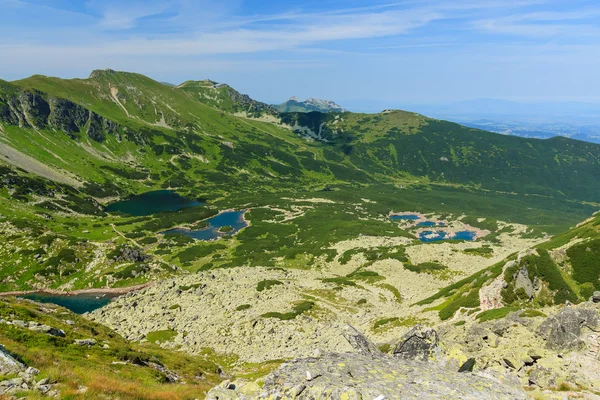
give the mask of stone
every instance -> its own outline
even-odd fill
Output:
[[[473,370],[475,363],[476,363],[475,358],[469,358],[468,360],[461,365],[458,371],[459,372],[473,372]]]
[[[439,337],[437,332],[433,329],[425,327],[421,325],[417,325],[407,332],[395,347],[393,351],[394,356],[404,359],[422,361],[428,361],[434,357],[434,353],[439,349]]]
[[[533,283],[529,277],[528,270],[524,264],[516,273],[514,277],[515,291],[519,289],[523,289],[527,296],[531,299],[534,294],[534,287]]]
[[[374,357],[367,353],[346,353],[340,354],[328,353],[319,358],[302,358],[282,364],[280,368],[269,375],[265,381],[258,399],[293,398],[292,394],[303,388],[299,398],[380,399],[398,399],[398,388],[402,387],[402,399],[444,398],[453,399],[526,399],[527,395],[517,382],[500,380],[469,373],[460,373],[448,370],[434,363],[424,363],[407,360],[400,360],[396,357],[384,355]],[[317,371],[322,375],[317,379],[306,381],[305,374],[306,370]],[[342,363],[351,374],[339,374],[339,367]],[[232,399],[244,399],[241,397],[232,397]]]
[[[374,355],[378,355],[382,354],[380,350],[372,343],[362,334],[360,332],[350,325],[345,325],[343,332],[344,337],[352,347],[356,351],[360,353],[365,353]]]
[[[575,350],[581,348],[584,344],[580,337],[582,328],[586,327],[596,331],[600,320],[598,310],[583,308],[565,307],[556,314],[549,316],[540,326],[537,333],[546,340],[546,345],[549,349],[558,350]]]
[[[5,346],[0,345],[0,374],[4,375],[8,375],[12,373],[17,373],[23,371],[25,368],[24,364],[19,361],[10,354],[4,347]]]
[[[30,325],[29,330],[40,333],[45,333],[53,336],[62,337],[66,337],[65,332],[61,329],[54,328],[47,325],[37,325],[35,326],[31,326]]]
[[[31,375],[37,376],[40,372],[39,370],[33,367],[28,367],[25,372],[26,374]]]
[[[87,338],[89,339],[75,339],[75,344],[79,346],[92,346],[97,344],[97,341],[93,339]]]
[[[600,303],[600,291],[595,291],[592,296],[591,299],[592,302],[595,303]]]
[[[529,385],[535,385],[541,388],[545,388],[555,386],[557,377],[550,369],[538,365],[529,373]]]

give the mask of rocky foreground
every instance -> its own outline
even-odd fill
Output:
[[[503,319],[465,326],[443,325],[437,330],[420,326],[413,327],[385,353],[352,327],[346,326],[343,335],[354,351],[346,353],[317,353],[312,357],[300,358],[286,363],[265,378],[254,381],[226,381],[208,393],[207,400],[289,399],[513,399],[537,398],[542,399],[566,399],[573,398],[600,399],[600,379],[598,333],[600,329],[599,305],[589,302],[576,307],[566,306],[550,317],[529,318],[515,312]]]
[[[393,354],[383,354],[362,335],[348,325],[344,335],[355,350],[355,353],[338,354],[334,353],[322,354],[289,362],[267,377],[262,388],[257,383],[226,381],[209,392],[207,399],[211,400],[288,399],[344,399],[348,400],[371,399],[481,399],[526,399],[527,395],[516,379],[508,374],[501,374],[484,371],[475,373],[471,372],[468,367],[462,368],[463,372],[449,370],[439,363],[431,361],[438,349],[437,334],[432,330],[412,330],[424,334],[420,336],[408,335],[396,348]]]

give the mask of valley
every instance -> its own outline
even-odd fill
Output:
[[[600,145],[561,138],[538,140],[499,135],[403,111],[387,110],[375,115],[338,111],[282,112],[214,81],[190,81],[172,87],[135,73],[97,70],[87,79],[64,80],[37,75],[15,82],[0,81],[0,287],[1,291],[52,291],[29,295],[30,300],[48,301],[64,292],[142,287],[111,300],[95,295],[67,296],[64,305],[81,315],[85,333],[67,332],[71,336],[97,336],[109,346],[124,346],[160,359],[160,365],[190,382],[179,399],[202,395],[221,381],[236,379],[261,382],[284,361],[330,353],[352,353],[354,346],[341,333],[349,323],[386,355],[406,332],[420,326],[435,326],[448,341],[441,353],[455,370],[470,358],[477,358],[478,368],[510,374],[525,387],[552,395],[571,377],[559,374],[561,363],[544,366],[557,375],[553,384],[529,384],[529,372],[519,369],[507,342],[492,348],[467,349],[460,336],[510,317],[518,318],[510,340],[523,338],[547,360],[557,354],[542,349],[542,340],[532,333],[545,317],[566,309],[564,301],[586,308],[600,287],[596,254],[599,237]],[[35,363],[31,342],[49,354],[67,345],[66,339],[48,341],[46,336],[21,335],[9,309],[15,308],[25,320],[40,319],[64,328],[64,323],[45,314],[68,313],[50,306],[6,298],[0,308],[12,323],[0,325],[0,342]],[[124,369],[137,364],[148,375],[151,359],[142,357],[142,365],[92,346],[97,362],[124,362]],[[92,390],[80,398],[92,398],[99,393],[78,371],[65,380],[56,379],[58,390],[75,394],[78,379]],[[123,398],[156,398],[131,382],[130,391],[120,388]],[[568,390],[594,393],[600,379],[594,378]],[[200,370],[210,371],[201,379],[176,358],[181,354]],[[160,381],[155,386],[162,391],[169,383]]]

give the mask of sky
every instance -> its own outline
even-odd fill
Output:
[[[226,83],[258,100],[277,104],[292,96],[331,99],[350,109],[366,111],[418,104],[434,104],[485,98],[530,102],[578,101],[600,103],[600,2],[593,0],[410,0],[403,1],[313,0],[18,0],[0,0],[0,79],[14,80],[37,74],[71,78],[86,78],[92,70],[108,68],[142,73],[158,80],[177,84],[187,80],[209,79]]]

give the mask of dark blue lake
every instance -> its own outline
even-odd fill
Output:
[[[476,239],[476,232],[468,231],[460,231],[455,233],[454,237],[450,238],[448,234],[444,231],[424,231],[419,234],[419,239],[423,242],[427,243],[432,242],[451,239],[454,240],[461,240],[472,241]]]
[[[165,234],[176,233],[188,236],[198,240],[211,240],[222,236],[234,234],[247,226],[247,222],[243,218],[245,211],[225,211],[205,221],[210,224],[206,228],[198,230],[178,229],[172,229],[161,233]],[[233,229],[225,233],[218,230],[223,227],[230,227]]]
[[[437,225],[437,223],[432,221],[421,221],[423,222],[419,222],[416,226],[421,227],[432,227]]]
[[[160,190],[145,193],[128,199],[110,204],[106,207],[106,212],[121,212],[133,216],[145,216],[163,212],[171,212],[194,206],[198,206],[204,204],[195,200],[185,198],[173,191],[167,190]]]
[[[390,216],[390,219],[395,220],[408,220],[415,221],[420,219],[422,218],[418,215],[408,214],[410,215],[394,215]]]
[[[42,303],[50,303],[62,306],[77,314],[81,314],[95,310],[102,307],[110,302],[117,295],[105,294],[90,294],[66,295],[59,295],[44,293],[34,293],[18,296],[18,297],[35,301]]]

